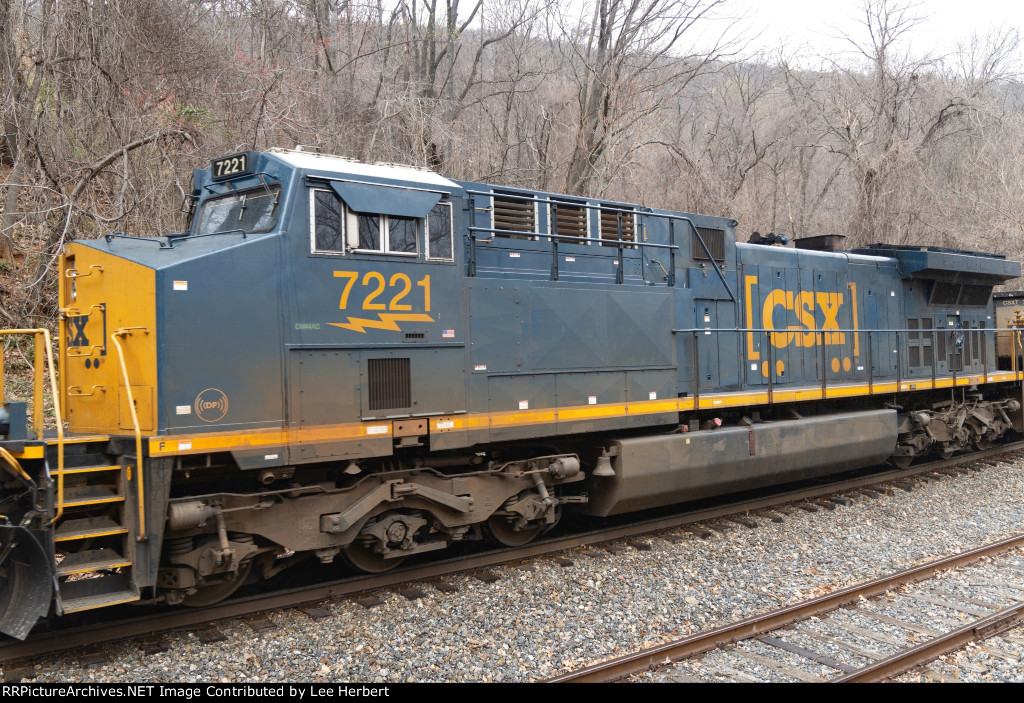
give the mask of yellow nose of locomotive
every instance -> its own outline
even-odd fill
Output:
[[[141,432],[153,432],[157,426],[156,407],[157,368],[156,343],[155,270],[99,250],[73,243],[68,246],[61,260],[60,280],[61,326],[60,342],[62,403],[70,432],[120,434],[134,431],[133,405]]]

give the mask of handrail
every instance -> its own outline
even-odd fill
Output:
[[[106,388],[102,385],[93,385],[89,393],[79,392],[71,392],[76,389],[79,391],[83,390],[81,386],[74,385],[67,387],[67,395],[70,397],[90,397],[96,394],[96,391],[105,392]]]
[[[19,476],[29,483],[34,485],[34,483],[29,475],[25,471],[17,460],[7,449],[0,447],[0,459],[3,459],[17,474]]]
[[[466,227],[471,232],[483,232],[501,236],[546,239],[556,239],[560,241],[594,245],[603,245],[615,242],[622,241],[625,248],[643,248],[675,250],[680,249],[679,245],[620,239],[586,237],[559,234],[552,232],[526,232],[518,230],[512,230],[475,226]],[[485,240],[477,239],[480,243],[490,243],[494,238]],[[684,218],[674,218],[680,220]]]
[[[100,265],[94,264],[89,266],[89,271],[86,273],[79,273],[77,269],[67,269],[64,273],[65,277],[69,279],[73,279],[85,277],[92,275],[97,272],[102,273],[105,269]]]
[[[137,491],[138,497],[139,523],[139,534],[137,538],[140,542],[146,540],[144,479],[141,430],[132,393],[123,350],[119,338],[129,336],[138,330],[148,335],[149,331],[146,327],[127,327],[117,329],[111,334],[111,338],[117,350],[128,402],[128,406],[131,414],[136,442]]]
[[[670,329],[671,333],[693,336],[693,387],[694,409],[702,409],[700,405],[700,339],[702,335],[756,333],[764,336],[765,342],[760,351],[767,354],[766,370],[762,371],[769,404],[774,402],[776,375],[774,353],[776,346],[772,340],[773,333],[815,334],[815,343],[821,350],[820,395],[822,399],[828,397],[828,381],[857,381],[855,377],[836,377],[830,380],[826,360],[825,335],[839,333],[866,335],[867,343],[864,353],[863,378],[866,379],[868,396],[877,394],[876,382],[881,382],[885,390],[880,392],[890,393],[891,377],[882,376],[876,379],[875,361],[873,357],[875,350],[875,333],[894,334],[897,338],[896,349],[904,349],[903,336],[912,333],[926,334],[952,332],[949,328],[936,327],[923,329],[887,328],[870,329],[837,327],[833,328],[743,328],[680,327]],[[932,390],[939,387],[938,382],[952,379],[952,388],[963,387],[972,382],[989,383],[1011,380],[1005,377],[999,378],[1002,371],[1012,371],[1012,377],[1021,383],[1022,405],[1024,405],[1024,379],[1017,363],[1017,350],[1024,350],[1024,340],[1016,335],[1012,340],[1015,350],[1010,359],[1011,369],[990,369],[988,353],[972,358],[972,364],[981,364],[982,372],[964,370],[951,364],[943,376],[939,376],[938,356],[928,366],[930,374],[923,377],[903,378],[903,361],[897,362],[895,367],[896,389],[905,390],[906,381],[930,383]],[[1013,328],[972,328],[969,332],[982,334],[983,340],[1002,332],[1021,332]],[[963,364],[962,352],[955,352]],[[751,341],[749,349],[756,349]],[[833,373],[838,374],[838,370],[833,367]]]
[[[81,347],[69,347],[66,351],[66,356],[70,358],[83,358],[92,356],[95,350],[104,350],[104,345],[92,345],[87,348],[87,351],[72,353],[72,349],[84,349]]]
[[[89,307],[90,313],[82,313],[80,308],[76,307],[71,307],[63,308],[62,311],[65,317],[86,317],[92,314],[91,311],[94,309],[103,309],[105,304],[94,304]]]
[[[43,439],[43,395],[44,373],[43,356],[48,369],[56,423],[57,435],[58,467],[57,471],[58,483],[57,511],[51,524],[60,518],[63,512],[64,474],[64,440],[63,421],[60,410],[60,403],[52,352],[52,344],[49,330],[43,328],[19,329],[0,330],[0,336],[23,334],[30,334],[34,336],[35,345],[34,354],[33,429],[38,439]],[[0,366],[0,400],[3,396],[2,366]],[[46,469],[48,480],[51,475],[47,464]],[[0,363],[2,363],[2,351],[0,351]]]

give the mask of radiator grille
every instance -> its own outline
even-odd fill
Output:
[[[369,410],[410,408],[411,401],[410,358],[384,358],[382,359],[367,359],[367,365],[369,388]]]
[[[960,286],[957,284],[938,281],[934,283],[929,304],[939,306],[951,306],[956,304],[960,291]]]

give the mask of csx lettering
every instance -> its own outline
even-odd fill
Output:
[[[353,292],[358,282],[362,299],[358,309],[366,311],[382,311],[407,312],[412,311],[416,300],[409,297],[413,290],[413,284],[410,277],[404,273],[393,273],[388,280],[384,274],[377,271],[368,271],[361,276],[357,271],[336,271],[332,272],[335,278],[340,278],[345,280],[339,303],[339,310],[347,310]],[[422,309],[428,313],[431,309],[430,276],[426,275],[414,285],[422,289]]]
[[[89,319],[89,315],[81,315],[79,316],[70,316],[67,318],[70,324],[71,335],[68,341],[68,346],[73,347],[85,347],[89,346],[89,341],[85,333],[85,329]]]
[[[838,317],[840,309],[844,302],[844,295],[840,293],[814,293],[807,291],[796,293],[775,289],[766,297],[762,313],[763,328],[769,330],[777,329],[774,320],[776,309],[780,307],[793,312],[802,325],[787,325],[784,330],[802,330],[790,332],[775,332],[771,336],[773,346],[781,348],[794,344],[798,347],[811,347],[817,344],[817,327],[814,313],[815,307],[822,312],[824,319],[820,329],[824,331],[824,345],[842,345],[846,343],[845,332],[830,332],[826,330],[839,330]]]

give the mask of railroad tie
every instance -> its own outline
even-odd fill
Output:
[[[822,655],[800,646],[793,644],[772,636],[759,637],[759,641],[767,645],[781,649],[788,652],[796,654],[815,663],[820,664],[847,673],[851,673],[858,668],[850,666],[827,655]]]

